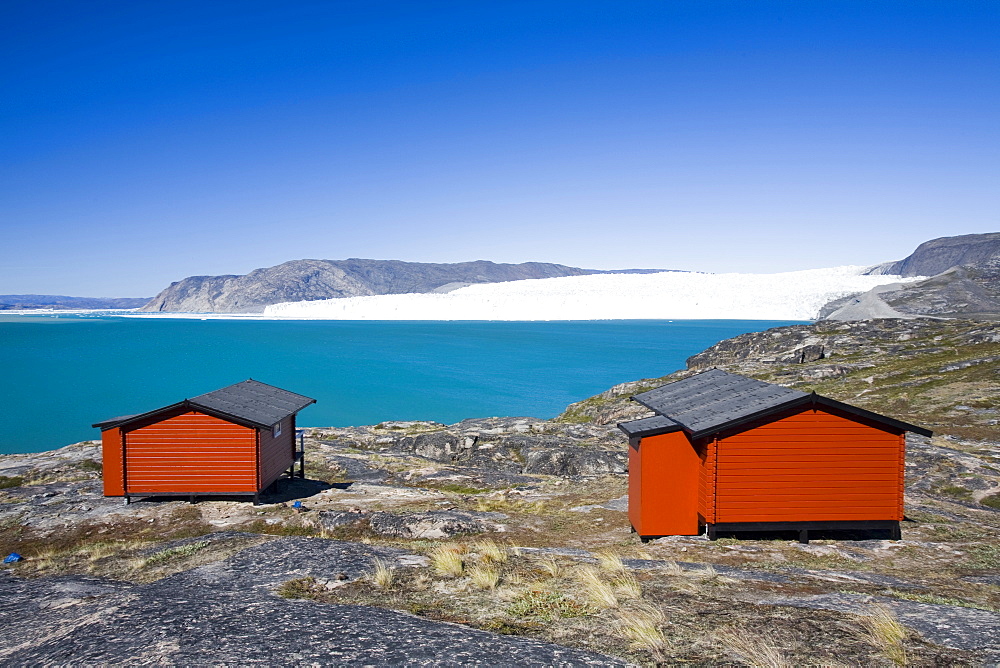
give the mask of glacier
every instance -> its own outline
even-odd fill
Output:
[[[280,303],[265,307],[263,318],[355,320],[495,320],[510,321],[670,319],[814,320],[827,302],[885,284],[919,281],[924,277],[903,278],[895,275],[864,275],[867,266],[842,266],[829,268],[762,274],[736,273],[665,272],[648,274],[603,274],[476,284],[443,293],[401,294]]]

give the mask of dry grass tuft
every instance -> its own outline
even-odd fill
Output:
[[[477,564],[468,569],[467,575],[473,584],[480,589],[489,590],[495,590],[500,581],[501,575],[500,570],[495,566],[484,564]]]
[[[512,585],[509,581],[505,579],[505,583],[497,588],[495,592],[498,600],[508,603],[523,595],[525,592],[522,582],[517,585]]]
[[[513,587],[521,587],[527,583],[527,579],[524,573],[516,570],[504,574],[503,579],[505,583]]]
[[[605,550],[594,553],[601,568],[608,572],[615,573],[624,572],[626,568],[621,556],[614,552]]]
[[[431,561],[431,565],[438,574],[450,577],[457,577],[461,576],[464,569],[464,561],[462,557],[464,547],[460,545],[442,545],[434,548],[428,553]]]
[[[901,624],[892,610],[884,604],[873,604],[869,609],[869,614],[859,617],[861,629],[860,635],[877,649],[888,659],[897,665],[903,666],[908,664],[908,659],[904,642],[909,634],[906,627]]]
[[[673,577],[682,576],[685,574],[685,570],[675,561],[666,561],[666,563],[661,569],[665,575]]]
[[[649,604],[641,603],[630,608],[618,612],[615,627],[616,632],[622,637],[630,641],[634,647],[652,651],[659,661],[662,657],[658,655],[667,644],[661,626],[667,622],[666,617],[661,609]]]
[[[143,557],[133,557],[125,561],[125,566],[128,571],[136,571],[142,569],[145,565],[146,559]]]
[[[413,577],[410,583],[410,588],[415,591],[423,591],[428,589],[433,581],[429,575],[425,573],[420,573]]]
[[[676,571],[670,569],[671,574],[676,575],[670,582],[671,587],[678,591],[690,594],[698,594],[704,591],[704,587],[716,584],[731,583],[731,579],[722,577],[712,564],[702,564],[700,568],[685,570],[678,565]]]
[[[485,563],[495,563],[499,564],[506,563],[508,559],[508,551],[506,545],[502,545],[491,539],[484,539],[475,543],[474,550],[480,555],[480,559]]]
[[[583,586],[585,594],[595,603],[605,608],[617,608],[619,604],[614,585],[603,578],[601,573],[596,567],[586,566],[579,569],[576,574],[578,579]]]
[[[719,574],[713,564],[704,564],[704,567],[694,572],[699,579],[710,580],[719,578]]]
[[[37,552],[35,555],[28,557],[28,563],[36,570],[43,571],[48,570],[54,567],[60,554],[57,550],[48,549]]]
[[[545,501],[537,501],[531,502],[518,499],[512,499],[508,497],[502,497],[498,498],[479,498],[475,500],[474,509],[480,512],[492,512],[497,511],[510,513],[511,512],[529,514],[545,514],[548,510]]]
[[[376,558],[373,563],[373,568],[368,577],[377,588],[384,590],[388,590],[392,588],[395,582],[395,568],[391,567],[382,559]]]
[[[787,659],[770,639],[764,636],[741,629],[733,628],[727,628],[716,633],[716,640],[731,653],[735,655],[742,661],[753,668],[792,668],[793,664]]]
[[[93,563],[99,560],[117,553],[123,548],[118,544],[107,542],[97,543],[87,547],[83,552],[87,555],[88,560]]]
[[[556,578],[560,577],[564,574],[564,569],[554,555],[548,555],[540,561],[541,569],[551,577]]]
[[[624,598],[635,599],[641,598],[641,587],[636,577],[633,573],[627,571],[623,571],[614,579],[614,583],[617,593]]]

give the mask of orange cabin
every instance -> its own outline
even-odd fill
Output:
[[[295,415],[316,400],[252,380],[230,386],[145,413],[115,418],[92,425],[102,430],[104,496],[124,496],[127,503],[132,496],[186,495],[191,497],[209,495],[252,495],[256,503],[259,493],[274,483],[286,472],[293,474],[296,461],[300,464],[299,475],[304,475],[303,453],[295,448]]]
[[[886,530],[897,539],[902,518],[906,431],[931,436],[928,430],[820,396],[713,369],[632,397],[657,415],[617,425],[629,438],[629,518],[634,531],[644,538],[671,535],[700,535],[705,528],[713,540],[718,532],[798,530],[801,541],[807,541],[809,530],[853,529]]]

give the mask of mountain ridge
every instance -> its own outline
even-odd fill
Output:
[[[609,273],[651,273],[663,270],[633,269],[613,271],[585,269],[552,263],[536,262],[509,264],[481,260],[459,263],[424,263],[356,258],[342,260],[295,259],[272,267],[258,268],[244,275],[191,276],[171,284],[140,309],[145,312],[192,312],[253,313],[262,312],[266,306],[282,302],[305,301],[347,297],[446,291],[456,285]]]
[[[79,297],[60,295],[19,294],[17,295],[0,295],[0,310],[55,309],[63,310],[78,309],[132,309],[141,307],[148,302],[149,298],[144,297],[140,298],[116,297],[112,298],[93,297]]]
[[[619,273],[650,273],[669,270],[652,269],[596,270],[542,262],[505,264],[482,260],[458,263],[425,263],[355,258],[340,260],[301,259],[254,270],[244,275],[191,276],[171,284],[139,310],[146,312],[262,313],[269,306],[280,303],[401,294],[445,292],[475,284],[511,282],[520,280]],[[1000,319],[1000,232],[936,238],[922,243],[905,259],[874,265],[864,273],[871,275],[898,275],[904,278],[927,276],[926,280],[879,287],[830,301],[820,311],[817,319],[850,320],[889,317],[962,317],[989,320]]]

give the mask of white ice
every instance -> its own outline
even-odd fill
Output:
[[[470,285],[445,294],[405,294],[280,303],[266,307],[263,318],[359,320],[572,320],[619,319],[721,319],[814,320],[826,302],[884,284],[921,280],[890,275],[863,276],[866,266],[845,266],[830,268],[767,274],[665,272],[652,274],[605,274]]]

